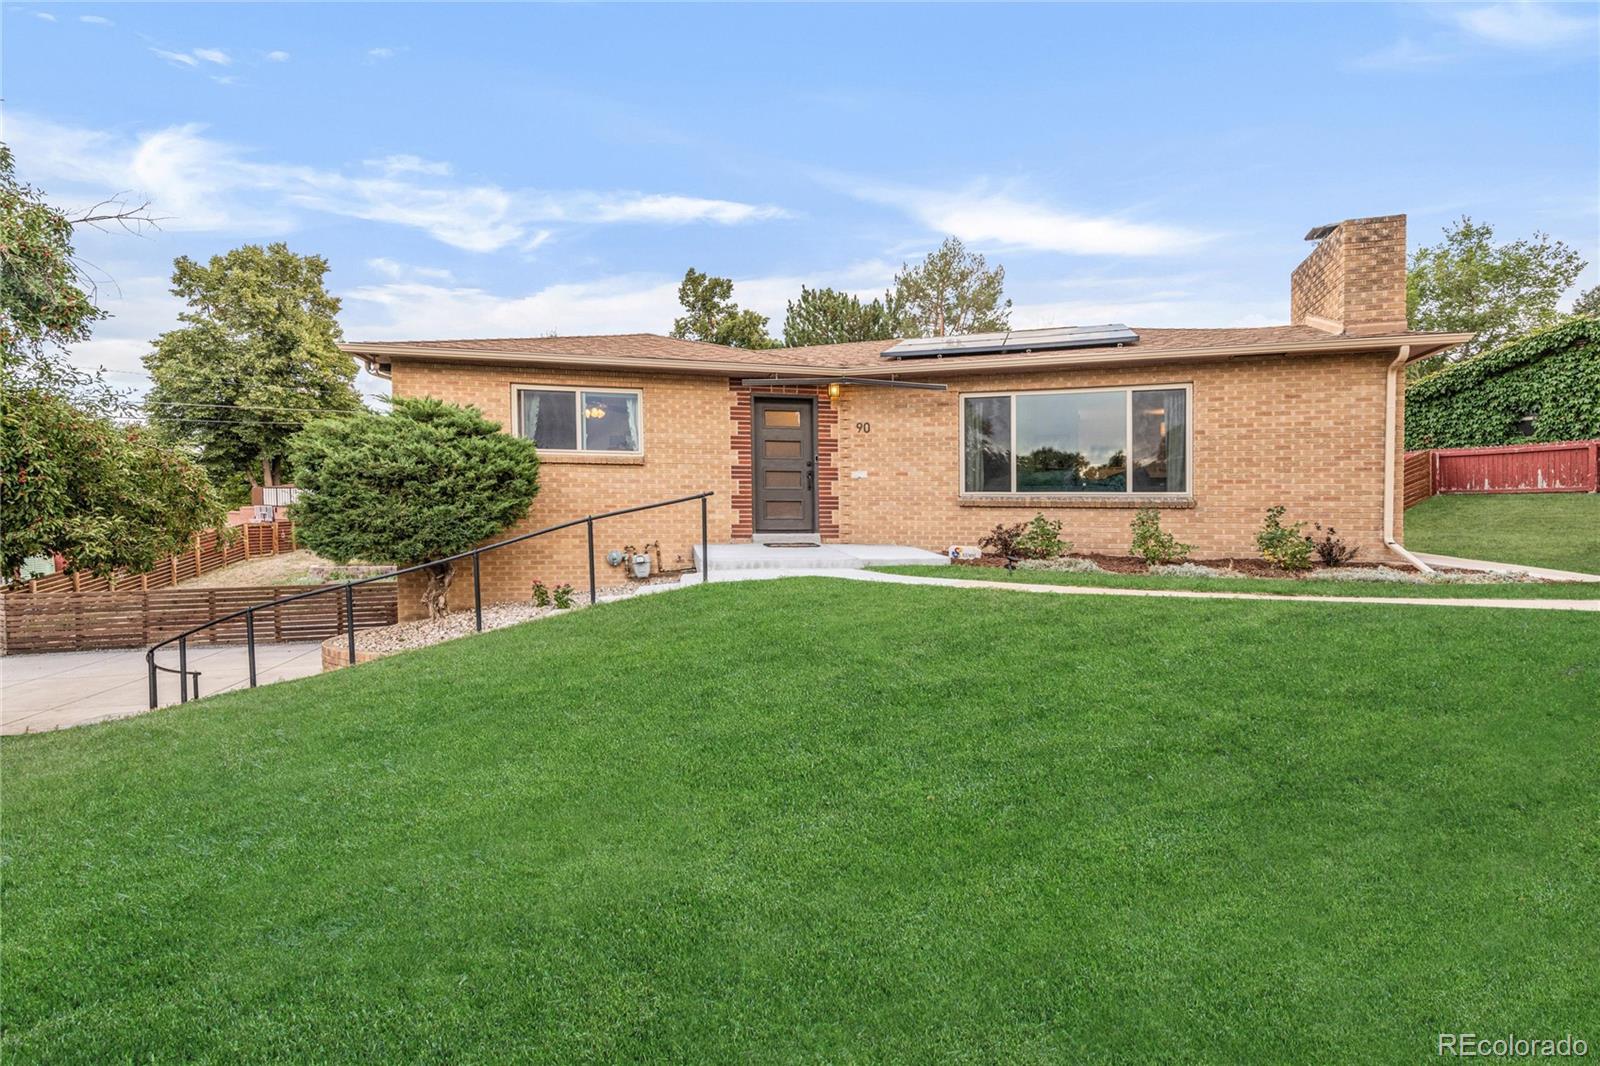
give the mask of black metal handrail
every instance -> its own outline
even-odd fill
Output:
[[[321,587],[230,612],[153,645],[146,651],[150,709],[159,706],[157,670],[180,674],[180,703],[188,702],[188,677],[193,674],[197,698],[199,672],[187,669],[187,641],[195,634],[241,617],[245,619],[249,687],[257,687],[254,624],[255,612],[343,590],[345,598],[345,627],[348,634],[348,663],[356,662],[354,588],[471,558],[476,631],[483,632],[480,566],[480,555],[544,535],[583,525],[587,528],[589,596],[591,606],[598,600],[594,543],[594,525],[597,521],[698,500],[701,514],[701,549],[700,569],[703,581],[709,581],[708,498],[715,494],[711,490],[695,494],[586,516],[529,532],[471,550],[375,576]],[[177,669],[156,664],[154,657],[157,650],[174,643],[178,644],[179,664]]]

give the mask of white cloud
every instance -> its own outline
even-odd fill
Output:
[[[340,319],[348,338],[362,340],[511,336],[574,335],[593,333],[666,332],[681,311],[676,295],[681,278],[652,275],[621,275],[571,283],[557,283],[524,295],[499,295],[478,287],[427,283],[415,269],[389,260],[368,260],[368,266],[397,280],[340,291],[345,309]],[[769,316],[769,332],[780,333],[787,303],[798,295],[801,285],[831,285],[867,298],[879,296],[892,276],[894,265],[869,260],[811,276],[775,275],[734,279],[734,298],[740,306]]]
[[[198,48],[188,52],[178,52],[152,47],[149,51],[172,64],[192,68],[200,66],[202,62],[225,66],[232,64],[232,57],[224,50],[208,48]],[[231,80],[212,78],[227,84],[232,84]]]
[[[78,17],[78,21],[88,24],[109,26],[114,24],[112,20],[98,15],[82,15]]]
[[[118,387],[128,387],[144,379],[142,357],[159,334],[176,327],[183,302],[170,293],[170,281],[167,277],[139,272],[139,268],[125,262],[113,262],[107,265],[104,278],[97,275],[96,303],[110,315],[95,325],[92,340],[72,345],[72,363],[87,368],[104,367],[112,384]]]
[[[1593,43],[1600,30],[1593,3],[1561,5],[1524,0],[1473,6],[1442,4],[1427,6],[1447,29],[1420,41],[1405,35],[1392,44],[1355,60],[1352,65],[1360,69],[1416,70],[1464,59],[1473,54],[1474,46],[1546,52]]]
[[[397,49],[389,47],[375,47],[367,50],[366,54],[369,59],[376,60],[385,60],[395,57],[398,53]]]
[[[730,224],[784,217],[787,213],[774,206],[748,204],[723,200],[667,195],[644,195],[599,202],[596,206],[595,221],[620,222],[624,221],[678,223],[708,221]]]
[[[189,54],[170,51],[151,47],[150,51],[154,54],[170,63],[190,67],[196,67],[200,64],[197,58]]]
[[[398,280],[404,278],[438,280],[448,281],[452,279],[452,273],[446,269],[425,267],[402,263],[387,257],[376,257],[366,260],[367,266],[375,272],[391,279]]]
[[[57,19],[55,15],[45,12],[35,12],[35,17],[48,22],[56,22]]]
[[[1132,221],[1113,215],[1087,215],[1020,198],[1004,189],[994,189],[982,181],[956,193],[909,187],[845,182],[847,191],[863,200],[901,209],[934,232],[954,235],[973,244],[1083,255],[1149,256],[1187,252],[1209,240],[1210,236],[1186,228]]]
[[[1457,57],[1451,52],[1418,43],[1408,37],[1403,37],[1393,44],[1361,57],[1353,65],[1362,69],[1388,69],[1401,70],[1432,66],[1449,61]]]
[[[449,167],[408,156],[390,156],[381,175],[353,175],[337,170],[259,161],[239,147],[204,136],[199,125],[178,126],[131,136],[69,127],[12,114],[9,129],[19,157],[27,160],[30,175],[65,197],[124,189],[149,198],[168,229],[279,234],[293,228],[299,215],[312,211],[421,229],[439,242],[470,251],[489,252],[511,247],[529,250],[549,240],[553,223],[711,223],[729,225],[780,217],[781,208],[725,200],[628,192],[509,190],[496,185],[448,183]]]
[[[1452,18],[1464,30],[1475,37],[1494,44],[1516,48],[1537,49],[1566,46],[1576,40],[1593,43],[1598,28],[1592,5],[1573,5],[1589,14],[1575,15],[1554,5],[1523,0],[1523,2],[1499,3],[1480,7],[1452,10]]]
[[[563,334],[638,332],[665,332],[678,312],[677,280],[626,276],[590,282],[556,284],[523,296],[500,296],[476,287],[454,287],[407,281],[361,287],[341,293],[346,309],[341,319],[347,336],[353,339],[417,339],[474,336],[539,336],[553,331]]]
[[[418,156],[409,154],[395,154],[378,159],[364,161],[364,165],[380,170],[387,175],[416,174],[447,176],[453,171],[450,163],[426,160]]]
[[[286,62],[290,60],[291,56],[289,52],[281,50],[274,50],[266,53],[264,58],[270,62]]]

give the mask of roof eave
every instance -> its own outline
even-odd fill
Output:
[[[1079,368],[1210,361],[1289,354],[1325,354],[1366,351],[1394,351],[1409,344],[1411,363],[1472,339],[1473,333],[1403,333],[1368,337],[1334,336],[1302,341],[1142,350],[1136,345],[1113,350],[1070,349],[999,358],[988,356],[970,363],[971,356],[931,357],[919,360],[895,359],[882,366],[788,362],[709,360],[640,356],[585,355],[564,353],[466,350],[423,345],[344,343],[340,349],[363,360],[377,374],[397,357],[417,361],[582,367],[741,377],[764,374],[837,373],[860,377],[894,377],[981,373],[1057,368]]]

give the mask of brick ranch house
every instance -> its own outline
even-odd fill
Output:
[[[977,541],[991,526],[1044,514],[1059,519],[1078,550],[1126,553],[1134,509],[1149,506],[1200,557],[1249,556],[1267,507],[1285,504],[1289,518],[1330,524],[1372,561],[1401,561],[1404,366],[1466,340],[1468,335],[1407,332],[1405,216],[1352,219],[1310,232],[1318,247],[1291,274],[1290,324],[1257,328],[1150,329],[1115,326],[752,351],[644,334],[538,338],[349,343],[344,348],[391,382],[396,397],[430,396],[477,409],[540,445],[541,492],[515,533],[595,512],[709,490],[712,544],[801,536],[832,542],[911,545],[936,550]],[[585,534],[580,527],[482,557],[485,601],[525,600],[533,579],[585,586],[587,570]],[[664,569],[690,568],[699,535],[698,507],[688,505],[607,521],[597,528],[600,583],[622,583],[627,575],[603,561],[608,550],[656,541]],[[452,587],[452,606],[471,606],[470,582]]]

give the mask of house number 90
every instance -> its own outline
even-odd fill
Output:
[[[855,428],[858,433],[870,433],[871,429],[870,422],[864,421],[859,421],[855,423]]]

